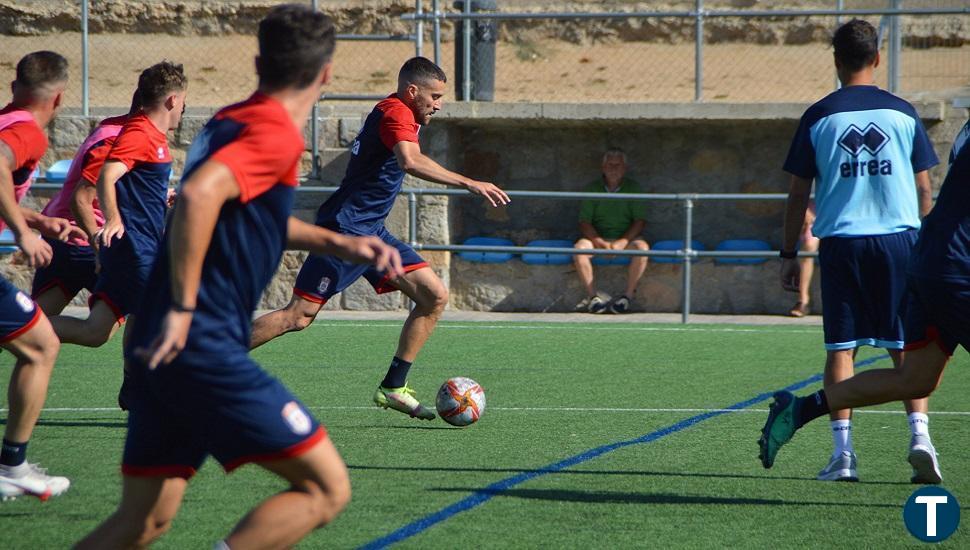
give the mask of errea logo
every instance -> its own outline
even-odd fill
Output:
[[[854,157],[858,156],[860,152],[865,151],[872,155],[876,155],[890,140],[888,136],[875,123],[869,123],[864,130],[860,130],[856,125],[850,124],[838,141],[839,146]]]

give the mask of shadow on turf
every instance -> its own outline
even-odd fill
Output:
[[[781,505],[868,508],[888,508],[899,509],[900,505],[892,504],[854,503],[841,501],[837,502],[803,501],[772,499],[706,496],[692,496],[664,493],[641,493],[585,491],[529,489],[510,489],[504,490],[461,488],[439,488],[432,491],[471,493],[501,497],[570,502],[615,504],[690,504],[713,505]]]
[[[36,426],[72,427],[126,428],[127,424],[123,421],[108,421],[104,419],[76,420],[57,420],[39,419]],[[0,419],[0,425],[6,425],[8,419]]]
[[[767,476],[744,474],[700,473],[682,472],[642,471],[614,470],[607,471],[599,470],[577,470],[573,469],[556,471],[539,469],[491,468],[472,467],[466,468],[406,466],[397,467],[391,466],[348,465],[349,470],[377,470],[400,471],[429,472],[477,472],[518,474],[523,473],[556,474],[605,475],[621,475],[669,477],[708,478],[767,480],[792,481],[816,481],[814,477]],[[911,485],[907,481],[873,481],[863,480],[862,484],[895,485]]]

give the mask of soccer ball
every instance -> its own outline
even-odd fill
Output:
[[[485,409],[486,401],[483,388],[472,379],[463,377],[455,377],[446,381],[439,389],[436,399],[436,408],[439,415],[450,424],[461,427],[467,426],[478,421]]]

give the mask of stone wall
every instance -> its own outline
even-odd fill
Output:
[[[493,181],[507,189],[577,191],[597,175],[603,149],[619,146],[628,153],[632,176],[650,193],[739,193],[786,192],[788,179],[780,168],[804,105],[646,104],[642,105],[536,104],[470,104],[450,103],[422,133],[422,149],[443,164],[477,178]],[[424,196],[418,198],[418,242],[435,244],[458,243],[473,235],[503,236],[521,244],[537,238],[577,238],[578,201],[518,198],[507,208],[492,209],[475,197]],[[566,311],[582,296],[571,266],[530,266],[516,260],[498,266],[469,263],[445,253],[422,252],[452,289],[451,308],[511,311]],[[794,298],[779,289],[776,260],[753,266],[725,266],[706,259],[693,264],[693,310],[700,312],[743,313],[775,313],[787,310]],[[710,248],[725,238],[759,238],[779,247],[783,212],[783,202],[698,202],[694,214],[694,237]],[[322,180],[307,185],[335,185],[341,180],[348,158],[347,149],[371,104],[321,105]],[[652,264],[639,288],[636,308],[648,311],[676,311],[680,308],[682,265]],[[936,102],[916,105],[940,158],[945,160],[952,139],[966,119],[966,111]],[[95,120],[71,115],[59,117],[50,130],[51,150],[45,165],[59,158],[70,158]],[[682,238],[684,222],[679,202],[648,202],[645,237],[650,241]],[[399,293],[375,296],[366,283],[359,282],[325,307],[357,310],[398,309],[406,306]],[[288,252],[260,306],[280,307],[289,300],[291,286],[304,255]],[[190,141],[210,114],[202,111],[188,115],[172,142],[178,172]],[[408,237],[407,201],[401,197],[388,220],[389,229],[404,240]],[[310,222],[325,193],[300,192],[295,214]],[[612,266],[596,270],[607,293],[622,289],[625,268]],[[29,286],[30,273],[7,258],[0,262],[0,271],[21,287]],[[941,182],[946,168],[942,165],[930,171],[935,186]],[[37,190],[29,200],[39,207],[49,194]],[[408,178],[406,187],[434,187]]]

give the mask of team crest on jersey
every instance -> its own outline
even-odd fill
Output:
[[[157,152],[158,159],[164,159],[165,157],[165,151],[164,147],[159,146],[161,147],[158,147]]]
[[[282,408],[282,416],[293,432],[298,435],[304,435],[309,434],[312,428],[312,423],[309,417],[295,401],[290,401]]]
[[[32,299],[23,293],[18,291],[15,296],[15,300],[17,304],[25,313],[29,313],[34,311],[35,305]]]
[[[329,277],[322,277],[319,282],[317,289],[318,293],[322,294],[326,292],[330,285],[331,281]]]

